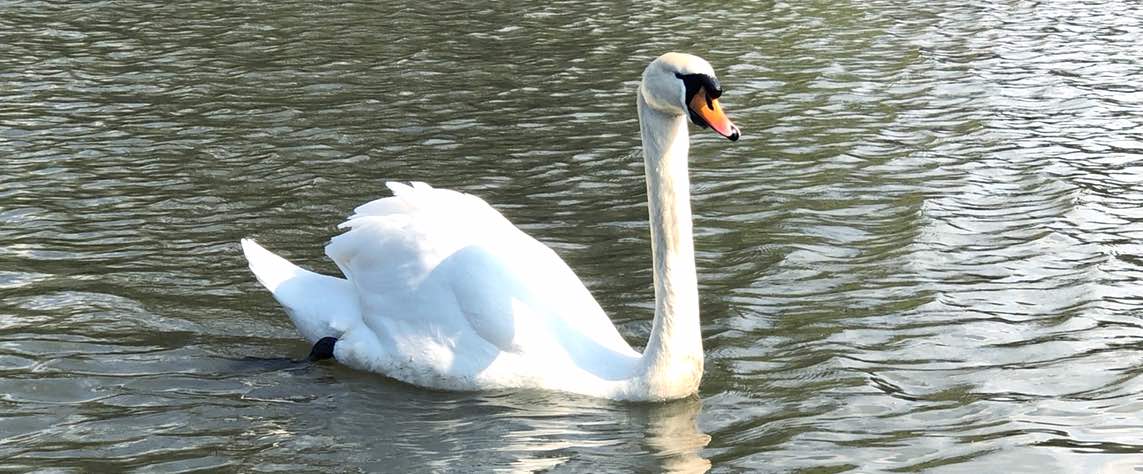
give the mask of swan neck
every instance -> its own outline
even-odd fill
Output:
[[[684,396],[696,390],[703,371],[703,359],[696,271],[695,267],[688,167],[689,137],[686,118],[682,115],[673,115],[656,110],[646,104],[640,94],[638,103],[645,164],[654,271],[655,313],[652,329],[643,357],[643,365],[650,390],[663,392],[662,398]]]

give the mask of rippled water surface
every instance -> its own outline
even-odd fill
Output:
[[[442,471],[553,470],[560,472],[750,471],[1125,472],[1143,467],[1143,8],[1131,1],[653,3],[636,6],[590,2],[339,4],[287,2],[0,2],[0,356],[0,465],[6,470]],[[426,391],[330,364],[293,365],[309,348],[248,271],[236,242],[247,235],[305,266],[334,273],[321,248],[354,206],[385,194],[384,180],[420,180],[480,195],[568,260],[631,342],[644,343],[653,313],[646,207],[633,90],[646,61],[669,49],[698,53],[713,62],[727,91],[722,101],[746,134],[738,144],[695,132],[692,172],[707,371],[699,398],[661,405],[630,405],[542,393],[452,394]]]

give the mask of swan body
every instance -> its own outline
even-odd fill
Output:
[[[708,62],[692,55],[667,53],[647,66],[639,91],[638,104],[646,164],[655,271],[656,314],[647,347],[641,354],[628,344],[571,269],[551,249],[521,231],[479,197],[418,183],[386,183],[394,195],[361,205],[341,227],[348,230],[326,245],[326,255],[336,263],[345,278],[320,275],[296,266],[245,238],[241,246],[255,276],[285,309],[301,335],[313,344],[326,337],[337,338],[331,354],[337,361],[357,369],[375,372],[415,385],[444,390],[545,389],[619,400],[664,400],[685,397],[697,391],[703,368],[687,171],[688,119],[736,140],[739,132],[722,113],[716,100],[721,91]]]

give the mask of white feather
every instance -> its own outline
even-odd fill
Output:
[[[646,351],[641,355],[625,341],[575,274],[552,250],[519,230],[481,198],[420,183],[385,183],[394,195],[361,205],[340,228],[347,230],[327,244],[326,253],[343,272],[345,279],[319,275],[297,267],[246,239],[241,244],[254,274],[286,309],[303,336],[312,342],[326,336],[338,337],[333,353],[338,362],[422,386],[453,390],[541,388],[616,399],[655,400],[683,397],[696,391],[703,367],[691,230],[687,168],[688,135],[679,73],[707,73],[708,63],[690,55],[666,54],[648,66],[640,92],[640,119],[647,163],[655,269],[656,315]]]

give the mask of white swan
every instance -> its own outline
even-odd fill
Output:
[[[667,400],[695,394],[704,369],[693,245],[688,170],[688,119],[735,141],[740,132],[723,113],[717,100],[721,91],[710,64],[697,56],[668,52],[645,68],[637,99],[645,161],[654,261],[655,316],[647,347],[641,355],[625,341],[576,275],[552,250],[522,232],[480,198],[419,183],[387,183],[394,195],[362,205],[341,227],[350,229],[327,244],[326,252],[347,278],[320,275],[300,268],[244,238],[242,248],[254,274],[286,310],[302,336],[315,345],[314,356],[330,355],[347,366],[382,374],[414,385],[447,390],[538,388],[620,400]]]

